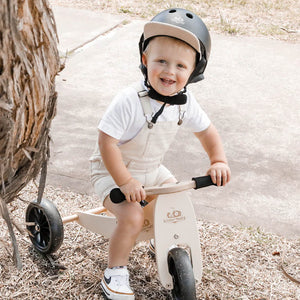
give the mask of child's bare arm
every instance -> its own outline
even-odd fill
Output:
[[[99,135],[98,139],[99,147],[104,164],[110,174],[125,196],[127,201],[140,201],[145,199],[146,195],[141,183],[132,177],[130,173],[126,167],[122,159],[122,155],[120,150],[118,146],[118,140],[110,136],[99,130]]]
[[[224,185],[230,181],[231,172],[229,167],[223,147],[221,139],[216,129],[212,123],[207,129],[201,132],[194,133],[200,141],[204,149],[208,155],[210,160],[211,166],[207,172],[207,174],[211,176],[213,182],[219,186]]]

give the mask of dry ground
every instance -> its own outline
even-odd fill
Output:
[[[199,219],[199,233],[202,245],[204,270],[202,282],[197,285],[197,294],[199,299],[239,299],[243,300],[266,299],[300,299],[300,239],[288,239],[272,234],[266,233],[258,228],[237,227],[207,222]],[[30,184],[23,191],[21,198],[26,201],[16,200],[8,206],[14,220],[22,233],[15,230],[23,263],[23,270],[17,271],[12,262],[10,239],[4,223],[0,218],[0,228],[5,228],[0,233],[0,299],[103,299],[100,287],[100,282],[106,263],[107,240],[82,228],[74,222],[65,226],[65,238],[62,246],[55,255],[44,258],[34,250],[25,232],[24,215],[27,202],[36,198],[36,185]],[[99,10],[111,13],[126,14],[129,19],[139,17],[148,19],[163,9],[170,7],[184,7],[194,11],[202,17],[212,31],[225,34],[262,36],[295,42],[299,42],[300,16],[300,1],[282,0],[237,0],[169,1],[147,0],[143,1],[133,0],[120,1],[112,0],[51,0],[50,3],[87,9]],[[154,260],[148,253],[146,244],[142,243],[136,246],[130,258],[131,283],[136,293],[138,299],[170,299],[170,293],[162,288],[158,280]],[[48,186],[44,195],[54,202],[63,216],[70,214],[78,209],[87,209],[95,206],[97,199],[89,196],[77,194]]]
[[[198,224],[203,254],[203,279],[197,286],[198,299],[239,299],[243,300],[266,299],[300,299],[300,239],[289,239],[264,232],[258,228],[237,227],[207,222],[199,220]],[[104,299],[101,293],[100,282],[106,265],[107,245],[107,240],[96,234],[92,233],[81,227],[76,222],[64,225],[65,233],[64,243],[54,255],[43,257],[33,249],[25,231],[24,216],[28,201],[35,199],[37,195],[37,187],[33,184],[29,184],[24,190],[20,198],[10,204],[9,208],[15,222],[22,233],[16,232],[24,268],[19,272],[14,266],[10,254],[11,248],[7,231],[0,232],[0,298],[25,300],[40,299]],[[131,275],[131,284],[135,291],[137,300],[147,299],[171,299],[170,293],[161,286],[157,276],[155,261],[148,252],[146,242],[137,245],[131,254],[129,268]],[[47,186],[44,196],[55,203],[62,216],[67,216],[78,210],[84,210],[95,207],[96,198]],[[0,226],[4,228],[4,222],[0,218]]]
[[[50,0],[50,4],[93,10],[98,10],[110,13],[121,14],[134,18],[143,18],[150,19],[159,12],[170,7],[180,7],[188,9],[196,13],[202,18],[211,31],[233,35],[267,36],[267,37],[291,41],[300,41],[300,0],[193,0],[170,0],[166,1],[156,0],[109,0],[105,1],[101,0]]]

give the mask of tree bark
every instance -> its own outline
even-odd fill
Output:
[[[18,253],[14,235],[8,214],[7,203],[13,201],[18,194],[27,183],[38,175],[42,165],[47,161],[49,153],[49,131],[51,122],[55,115],[57,95],[55,91],[55,77],[60,70],[60,62],[57,47],[58,40],[55,22],[52,11],[47,0],[0,0],[0,182],[0,211],[8,226],[14,248],[14,256]]]
[[[55,115],[56,101],[57,96],[55,90],[55,77],[60,68],[60,64],[57,46],[57,36],[54,18],[47,0],[1,0],[0,13],[0,122],[0,177],[1,181],[0,194],[3,200],[7,203],[13,200],[16,195],[29,181],[37,176],[43,162],[47,157],[49,149],[49,130],[51,121]]]

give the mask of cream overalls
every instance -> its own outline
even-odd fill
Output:
[[[125,164],[132,176],[134,178],[141,182],[145,187],[149,186],[160,185],[173,176],[171,172],[165,167],[162,164],[164,156],[174,139],[179,127],[178,120],[175,121],[151,123],[153,113],[150,101],[146,91],[138,87],[137,90],[146,120],[144,125],[140,132],[131,140],[119,146]],[[98,145],[96,145],[96,149],[91,159],[91,180],[94,186],[96,192],[102,202],[114,187],[118,187],[109,173],[106,169],[102,160]],[[183,118],[185,106],[178,106],[179,120]]]

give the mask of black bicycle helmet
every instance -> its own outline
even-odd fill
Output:
[[[140,39],[139,46],[141,65],[141,70],[146,79],[147,77],[147,69],[142,63],[142,55],[148,44],[151,39],[156,36],[169,36],[183,41],[195,49],[197,53],[197,57],[196,66],[187,83],[192,83],[204,79],[203,73],[204,73],[209,57],[211,48],[211,42],[210,35],[206,26],[202,20],[195,14],[189,10],[178,8],[172,8],[163,11],[157,15],[149,22],[145,24],[143,33]]]

